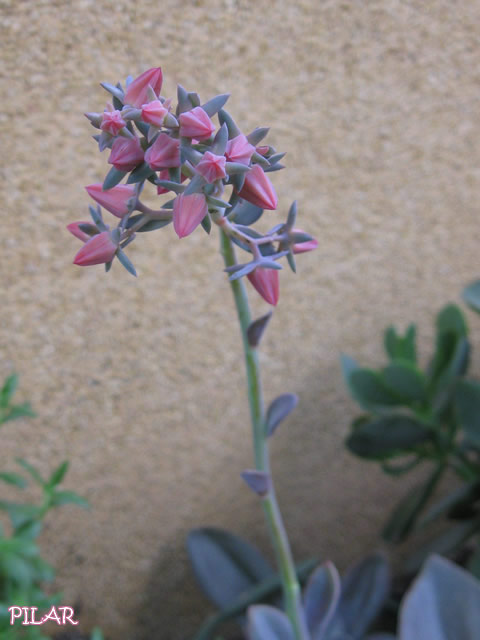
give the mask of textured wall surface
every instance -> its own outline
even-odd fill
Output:
[[[39,418],[3,427],[0,466],[11,466],[14,455],[36,460],[44,471],[68,457],[72,462],[66,484],[89,498],[91,511],[67,507],[52,516],[41,539],[49,559],[56,564],[65,603],[81,605],[82,627],[100,624],[112,639],[163,638],[186,640],[209,608],[193,584],[183,545],[189,528],[206,524],[229,527],[270,553],[258,503],[243,486],[238,473],[252,463],[239,336],[215,235],[208,237],[200,230],[178,242],[172,228],[142,236],[129,251],[140,276],[135,280],[117,264],[107,276],[101,267],[82,269],[70,264],[79,243],[64,230],[69,221],[85,219],[89,199],[82,186],[101,180],[107,168],[105,155],[98,154],[84,111],[102,111],[107,100],[99,81],[115,82],[161,64],[165,74],[164,95],[173,97],[177,81],[206,99],[220,92],[231,91],[230,111],[246,131],[258,125],[271,125],[270,143],[287,152],[287,170],[273,175],[283,216],[292,199],[298,199],[302,224],[320,240],[319,251],[299,258],[299,273],[281,272],[281,298],[262,348],[267,399],[287,390],[300,394],[300,407],[279,432],[272,446],[279,494],[296,556],[331,557],[341,568],[373,546],[387,507],[405,488],[345,454],[341,443],[356,410],[343,389],[337,360],[341,349],[372,365],[381,357],[379,331],[389,323],[419,322],[422,353],[428,349],[434,312],[480,272],[478,257],[480,3],[448,0],[297,0],[128,1],[124,0],[0,0],[0,110],[2,231],[0,237],[0,376],[15,370],[21,375],[21,397],[32,401]],[[256,313],[266,310],[261,300],[255,300]]]

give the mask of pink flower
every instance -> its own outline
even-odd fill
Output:
[[[110,110],[106,110],[102,115],[102,120],[100,126],[100,128],[113,136],[116,136],[122,128],[126,126],[126,121],[122,118],[121,111],[112,109]]]
[[[121,218],[128,213],[128,202],[135,194],[135,189],[134,185],[117,185],[110,189],[103,191],[101,183],[96,183],[85,187],[89,195],[99,204],[114,215]]]
[[[174,201],[173,210],[173,223],[175,231],[179,238],[185,237],[194,231],[204,218],[208,211],[207,203],[204,195],[200,193],[196,193],[189,195],[178,195]]]
[[[79,226],[84,224],[87,225],[92,226],[92,223],[88,221],[77,221],[79,222],[74,222],[67,225],[67,230],[73,235],[84,242],[85,242],[91,238],[91,236],[80,229]]]
[[[207,150],[200,161],[196,166],[196,171],[205,178],[208,183],[211,183],[218,179],[224,178],[226,175],[225,169],[226,157],[217,155]]]
[[[240,134],[228,141],[225,154],[229,162],[236,162],[248,165],[250,161],[251,157],[255,150],[255,147],[248,142],[248,140],[244,134]]]
[[[312,240],[298,243],[293,246],[293,253],[298,254],[310,251],[316,249],[318,246],[318,242],[314,237]],[[292,229],[292,233],[304,233],[304,231],[300,229]]]
[[[153,100],[153,101],[142,105],[142,113],[141,117],[144,122],[152,125],[156,127],[161,127],[168,112],[168,110],[160,100]]]
[[[171,138],[170,136],[165,133],[160,133],[151,147],[148,148],[145,154],[145,161],[149,164],[151,168],[155,170],[167,168],[180,167],[180,153],[179,140]]]
[[[88,240],[85,243],[76,255],[73,263],[80,266],[87,266],[105,263],[111,261],[113,258],[117,249],[117,245],[112,240],[109,231],[105,231],[93,236]]]
[[[270,148],[268,145],[263,145],[265,146],[257,146],[256,148],[256,152],[263,156],[265,156],[268,152]]]
[[[179,117],[180,127],[180,136],[184,137],[195,138],[199,141],[209,138],[215,130],[215,126],[205,111],[200,106],[194,108],[191,110],[181,114]]]
[[[246,175],[244,185],[239,193],[240,197],[263,209],[273,210],[277,208],[278,200],[274,188],[269,179],[260,165],[254,165]]]
[[[159,180],[170,180],[169,172],[168,169],[163,169],[165,170],[161,170],[158,176]],[[168,190],[161,186],[157,186],[157,194],[160,195],[170,192]],[[181,183],[183,183],[187,178],[187,176],[185,176],[182,172],[181,177]]]
[[[150,85],[157,96],[160,93],[162,85],[163,77],[162,71],[160,67],[147,70],[130,83],[126,91],[123,103],[131,105],[137,108],[141,108],[142,105],[147,102],[147,94],[148,88]]]
[[[142,162],[144,158],[144,153],[142,149],[138,138],[119,138],[114,141],[110,155],[108,159],[109,163],[114,165],[116,169],[127,172],[132,170]]]
[[[256,268],[246,276],[257,291],[266,302],[274,306],[277,304],[279,297],[279,281],[278,270],[266,268]]]

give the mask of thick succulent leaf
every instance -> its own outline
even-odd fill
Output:
[[[306,622],[313,640],[321,640],[323,635],[335,613],[341,594],[341,585],[340,578],[336,569],[332,563],[328,562],[321,566],[313,573],[308,582],[304,592],[304,607]]]
[[[379,373],[370,369],[356,367],[349,370],[347,381],[351,393],[360,406],[367,410],[373,410],[402,404],[402,399],[391,389],[387,386]]]
[[[248,613],[248,623],[247,636],[248,640],[294,640],[295,636],[290,621],[282,611],[266,605],[256,605],[249,608]]]
[[[432,495],[445,469],[443,465],[435,468],[424,483],[409,490],[404,498],[398,503],[384,528],[382,532],[382,537],[387,541],[393,543],[400,543],[406,538],[415,525],[418,517]]]
[[[416,328],[414,324],[411,324],[406,331],[404,336],[397,334],[395,328],[391,326],[385,330],[384,339],[384,343],[385,351],[392,361],[401,360],[407,361],[413,364],[416,364]]]
[[[258,346],[260,342],[264,332],[272,316],[272,311],[269,311],[268,313],[251,322],[247,329],[247,337],[248,343],[250,347],[254,348]]]
[[[424,374],[414,365],[407,361],[396,361],[384,368],[382,372],[382,376],[384,383],[398,395],[405,403],[409,404],[424,401],[426,393],[426,380]]]
[[[261,217],[263,213],[263,209],[244,200],[237,204],[232,214],[232,219],[238,224],[248,226],[254,223]]]
[[[216,605],[221,608],[227,607],[234,599],[257,583],[273,575],[273,570],[257,549],[237,536],[223,530],[214,528],[202,528],[191,531],[188,537],[187,544],[190,559],[197,579],[201,587],[209,599]]]
[[[127,173],[126,171],[118,170],[113,165],[105,177],[102,188],[104,191],[112,188],[118,184],[124,178]]]
[[[468,440],[477,446],[480,445],[480,383],[472,380],[461,380],[456,387],[454,397],[454,401],[455,411],[459,422],[463,429]]]
[[[434,521],[445,514],[449,517],[450,513],[455,510],[460,506],[472,504],[472,505],[480,499],[480,480],[475,482],[465,483],[431,506],[425,514],[419,519],[417,524],[418,528],[422,528]]]
[[[466,304],[476,312],[480,313],[480,280],[476,280],[478,281],[473,282],[464,289],[462,296]]]
[[[338,636],[350,636],[355,640],[362,638],[379,613],[388,595],[390,588],[390,573],[388,565],[382,554],[372,554],[348,571],[342,580],[341,597],[332,622],[329,626],[325,640],[333,640]]]
[[[266,423],[266,432],[268,436],[272,435],[280,423],[291,413],[298,403],[298,395],[290,393],[285,393],[274,399],[267,410]]]
[[[413,418],[402,414],[388,415],[371,420],[365,419],[358,421],[351,435],[347,438],[346,445],[353,453],[361,457],[372,459],[381,459],[411,450],[416,446],[429,441],[432,437],[432,432],[421,423]]]
[[[428,559],[419,575],[403,600],[400,611],[399,640],[478,640],[480,631],[480,582],[467,572],[444,558],[434,555]]]

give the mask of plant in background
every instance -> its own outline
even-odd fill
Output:
[[[456,554],[459,559],[467,553],[469,569],[476,575],[480,576],[480,550],[478,542],[480,527],[480,383],[468,376],[471,349],[466,321],[460,309],[454,305],[447,305],[436,317],[436,351],[425,370],[418,365],[415,340],[416,330],[412,324],[402,337],[391,326],[385,332],[384,343],[389,362],[379,370],[360,367],[350,357],[342,356],[343,372],[350,392],[365,412],[353,421],[352,430],[345,443],[350,451],[363,458],[378,461],[386,473],[398,476],[423,465],[429,469],[427,477],[407,493],[393,511],[382,532],[383,539],[391,543],[398,543],[441,519],[447,526],[415,551],[405,565],[406,572],[416,572],[429,553]],[[447,470],[453,471],[459,482],[457,487],[432,505],[431,498]]]
[[[38,503],[20,502],[0,500],[0,509],[9,517],[9,525],[7,530],[0,525],[0,639],[5,640],[16,640],[22,638],[29,640],[43,640],[47,637],[40,626],[22,626],[20,619],[14,626],[10,626],[10,615],[8,608],[14,605],[21,607],[37,607],[39,612],[48,610],[60,601],[60,594],[49,595],[44,589],[44,584],[52,581],[55,575],[54,570],[42,557],[36,541],[41,531],[44,519],[51,510],[60,505],[71,503],[86,507],[86,501],[74,492],[58,488],[68,470],[68,462],[63,462],[47,479],[43,479],[35,467],[23,459],[17,459],[18,466],[40,487],[42,496]],[[16,375],[11,375],[6,380],[0,392],[0,425],[15,419],[34,416],[29,404],[13,404],[13,397],[19,380]],[[0,472],[0,480],[9,485],[22,489],[28,485],[26,475],[16,472]]]

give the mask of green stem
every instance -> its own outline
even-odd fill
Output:
[[[250,346],[247,337],[247,329],[251,322],[251,315],[247,295],[242,280],[238,279],[230,282],[234,297],[241,330],[246,364],[248,394],[252,425],[255,462],[256,470],[271,474],[270,470],[265,423],[265,415],[259,363],[257,349]],[[301,593],[295,570],[289,542],[278,505],[272,480],[271,489],[262,500],[264,511],[275,551],[284,593],[286,612],[291,622],[296,640],[308,640],[309,636],[304,619],[301,601]],[[221,250],[226,267],[236,265],[236,260],[233,244],[227,234],[221,229]]]

